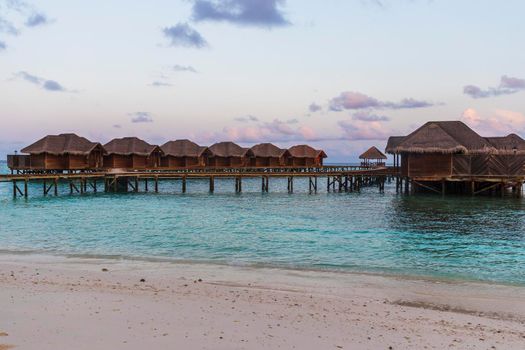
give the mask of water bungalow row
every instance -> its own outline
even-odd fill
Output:
[[[394,136],[389,138],[386,148],[386,152],[394,156],[394,167],[398,169],[399,178],[402,183],[397,186],[402,188],[404,179],[404,192],[428,192],[466,194],[474,195],[486,192],[496,192],[502,195],[509,189],[521,196],[525,175],[525,141],[520,136],[513,134],[501,137],[485,137],[481,136],[461,121],[438,121],[428,122],[407,136]]]
[[[319,150],[307,145],[297,145],[286,149],[282,149],[270,143],[261,143],[249,148],[244,148],[232,142],[219,142],[208,147],[199,145],[187,139],[170,141],[161,146],[152,145],[141,139],[134,137],[116,138],[103,145],[72,133],[56,135],[48,135],[21,150],[22,154],[8,155],[7,162],[10,169],[16,172],[106,170],[118,169],[127,170],[169,170],[213,168],[272,167],[320,167],[327,156],[323,150]]]

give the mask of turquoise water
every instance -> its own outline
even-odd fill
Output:
[[[204,181],[188,181],[188,193],[180,194],[180,182],[162,182],[159,194],[150,193],[69,195],[64,183],[60,197],[41,196],[42,185],[31,185],[29,199],[13,200],[11,184],[0,184],[0,251],[32,251],[48,253],[198,261],[245,265],[266,265],[293,268],[341,270],[525,284],[525,201],[511,198],[485,198],[425,196],[408,197],[395,194],[393,184],[387,185],[385,194],[379,194],[377,188],[366,188],[360,193],[328,193],[324,192],[325,180],[319,183],[322,191],[315,195],[307,194],[307,181],[296,180],[294,195],[286,193],[286,180],[270,180],[270,194],[260,194],[260,179],[243,182],[243,194],[234,194],[234,180],[216,180],[216,194],[207,194],[208,183]]]

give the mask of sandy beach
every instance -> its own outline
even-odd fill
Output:
[[[465,283],[359,274],[303,271],[193,264],[51,257],[34,255],[1,255],[0,260],[0,349],[282,349],[523,349],[525,342],[525,288],[481,283]]]

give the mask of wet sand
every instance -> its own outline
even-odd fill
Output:
[[[215,265],[162,263],[2,254],[0,258],[0,349],[112,349],[390,349],[523,349],[525,342],[525,287],[478,283],[455,282],[359,274],[237,267]]]

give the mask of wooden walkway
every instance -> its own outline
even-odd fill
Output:
[[[107,192],[139,192],[141,186],[144,192],[150,191],[159,192],[159,182],[166,180],[180,180],[182,184],[182,193],[187,192],[187,180],[194,179],[209,180],[209,192],[215,192],[215,179],[228,178],[235,180],[235,192],[242,192],[243,179],[250,178],[261,178],[261,192],[269,192],[269,186],[270,178],[287,178],[287,188],[290,193],[294,193],[294,178],[309,178],[309,193],[318,192],[319,178],[326,178],[327,191],[342,192],[358,191],[364,186],[377,185],[380,192],[383,192],[386,179],[397,175],[396,169],[389,167],[370,169],[353,166],[325,166],[314,168],[221,168],[170,170],[129,171],[115,172],[108,171],[98,172],[44,173],[33,173],[0,175],[0,182],[13,182],[13,196],[29,197],[29,184],[41,183],[43,195],[54,194],[55,196],[59,194],[59,186],[68,185],[70,194],[102,191]]]

